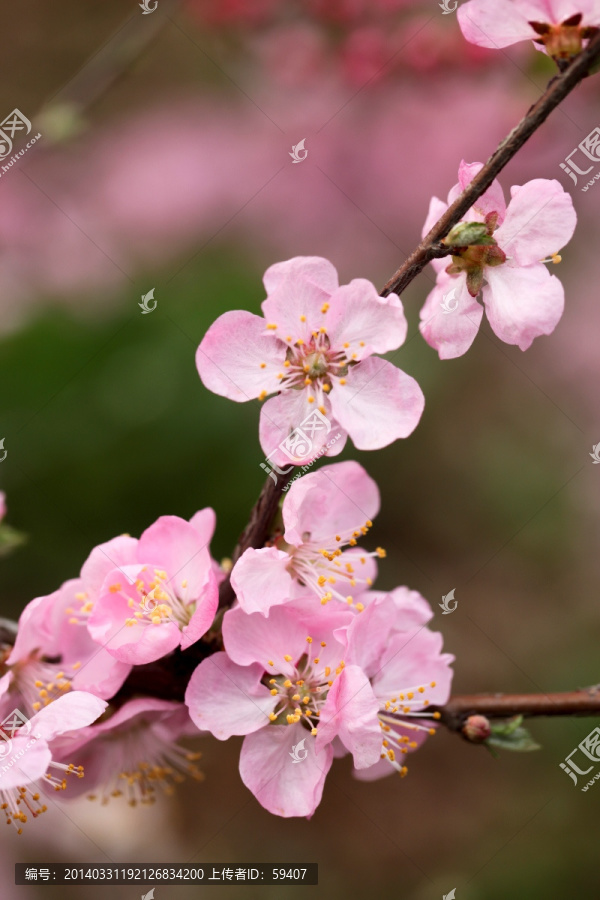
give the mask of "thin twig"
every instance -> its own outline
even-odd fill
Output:
[[[544,694],[505,694],[501,693],[489,694],[458,695],[451,698],[444,707],[431,707],[431,712],[440,712],[440,722],[452,731],[460,732],[467,718],[472,715],[482,715],[489,719],[506,718],[521,715],[526,718],[549,716],[585,716],[600,715],[600,685],[595,685],[588,688],[567,692]]]
[[[442,246],[441,242],[488,188],[500,172],[559,104],[587,75],[592,65],[600,59],[600,33],[598,33],[585,48],[562,73],[551,80],[545,92],[529,110],[522,120],[499,145],[497,149],[473,180],[441,217],[414,251],[386,284],[380,295],[385,296],[392,292],[400,294],[426,266],[432,259],[448,255],[448,250]]]
[[[272,524],[278,509],[279,501],[283,490],[284,480],[279,478],[276,483],[269,475],[266,480],[258,499],[250,515],[250,519],[237,544],[232,556],[232,564],[236,563],[246,549],[263,547],[271,532]],[[220,586],[219,597],[219,608],[223,609],[232,605],[235,599],[229,576]]]

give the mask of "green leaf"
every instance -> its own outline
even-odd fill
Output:
[[[492,747],[496,747],[517,752],[528,752],[542,748],[535,742],[526,728],[522,727],[523,716],[519,715],[506,721],[492,724],[491,729],[492,733],[485,743],[493,754],[496,755]]]

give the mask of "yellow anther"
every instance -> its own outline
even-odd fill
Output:
[[[272,323],[268,323],[266,327],[267,327],[268,330],[276,330],[278,326],[277,325],[277,324]]]
[[[322,307],[321,308],[321,313],[325,313],[329,310],[330,306],[329,303],[324,303]]]
[[[260,364],[260,368],[262,369],[266,368],[266,363],[262,362]]]
[[[346,383],[346,379],[342,378],[339,380],[339,384],[341,385],[345,385]]]
[[[277,720],[277,715],[273,713],[270,713],[269,715],[269,719],[273,722]]]
[[[323,384],[322,388],[325,393],[329,393],[331,389],[331,386],[328,384]]]
[[[121,589],[121,585],[119,582],[109,586],[109,592],[114,593],[118,593]]]
[[[284,660],[287,662],[291,662],[292,660],[292,656],[288,654],[284,655]]]
[[[306,322],[306,317],[305,315],[301,315],[300,317],[300,321],[302,322]]]
[[[306,639],[306,640],[310,645],[313,641],[312,637],[308,636]]]
[[[259,401],[263,401],[267,396],[268,394],[266,390],[262,390],[259,395],[258,398]]]
[[[382,559],[386,557],[386,551],[382,548],[377,546],[376,550],[377,556]]]
[[[315,402],[315,398],[311,396],[310,395],[307,399],[308,403],[313,403]]]
[[[274,696],[278,694],[278,690],[275,688],[274,688],[270,690],[270,693]]]

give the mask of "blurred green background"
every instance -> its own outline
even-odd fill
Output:
[[[423,420],[411,438],[370,455],[348,446],[342,458],[357,458],[382,487],[382,508],[371,539],[389,550],[377,586],[408,585],[426,595],[436,613],[431,627],[444,632],[446,650],[456,654],[454,692],[566,690],[598,682],[598,539],[600,531],[598,476],[588,453],[599,439],[597,337],[600,315],[593,303],[598,276],[597,202],[582,194],[574,196],[582,227],[559,272],[567,294],[567,312],[553,337],[539,339],[527,354],[499,343],[486,325],[466,357],[443,364],[418,335],[418,312],[431,282],[423,275],[404,295],[410,339],[391,359],[420,382],[428,401]],[[264,263],[276,261],[267,236],[262,254],[256,251],[252,219],[239,232],[227,228],[183,241],[165,261],[137,264],[133,277],[111,287],[107,304],[93,280],[65,305],[56,291],[38,286],[32,310],[0,337],[1,431],[9,455],[0,466],[0,488],[7,493],[8,523],[28,535],[27,543],[1,562],[0,614],[16,618],[26,603],[74,576],[93,546],[125,531],[137,536],[162,513],[187,517],[206,505],[216,509],[218,525],[212,549],[216,559],[229,556],[263,483],[257,434],[259,403],[235,404],[206,392],[195,371],[194,351],[211,321],[230,308],[260,309]],[[600,886],[595,845],[600,787],[581,796],[557,765],[598,722],[594,719],[533,720],[530,727],[543,750],[524,755],[503,753],[498,760],[443,730],[411,759],[409,778],[364,784],[352,780],[348,759],[336,762],[327,781],[323,801],[311,822],[271,818],[244,788],[237,774],[238,741],[199,740],[206,782],[184,786],[176,797],[144,812],[82,803],[64,804],[28,827],[21,838],[6,833],[0,853],[6,897],[102,897],[106,888],[17,888],[12,885],[14,861],[281,862],[319,862],[320,886],[304,890],[333,897],[394,895],[419,900],[440,897],[455,887],[460,900],[595,896]],[[60,89],[131,13],[136,4],[109,2],[82,7],[62,0],[50,8],[34,1],[12,10],[12,29],[23,28],[24,44],[8,53],[9,77],[0,92],[3,109],[34,110]],[[224,75],[206,74],[206,60],[189,41],[189,56],[181,56],[180,28],[215,55],[225,39],[181,9],[122,79],[107,90],[85,120],[86,136],[116,113],[132,116],[162,97],[236,91]],[[366,273],[334,255],[311,230],[310,213],[297,252],[330,255],[344,281],[367,273],[381,287],[404,256],[381,235],[385,248]],[[524,112],[530,96],[508,58],[489,76],[490,90],[500,84]],[[419,205],[398,214],[398,234],[415,245],[432,189],[422,180]],[[569,134],[536,165],[535,154],[527,158],[528,177],[537,177],[549,158],[547,177],[558,177],[558,164],[575,142]],[[251,93],[261,75],[257,61],[234,62],[235,82]],[[374,239],[371,219],[358,213],[351,225],[356,246]],[[424,119],[436,116],[436,83],[443,89],[445,71],[433,71]],[[244,887],[244,897],[292,896],[293,889]],[[453,587],[459,602],[456,613],[442,618],[437,603]],[[594,112],[571,109],[583,137],[595,123]],[[157,310],[143,317],[136,303],[154,285]],[[197,896],[198,888],[159,887],[155,896]],[[543,81],[549,72],[528,52],[529,78]],[[404,92],[417,91],[419,76],[395,75]],[[297,133],[280,138],[282,166]],[[440,145],[420,147],[436,169]],[[115,898],[136,896],[137,887],[111,888]],[[452,73],[467,90],[474,73]],[[490,151],[496,143],[487,133],[475,138]],[[440,196],[454,182],[435,177]],[[35,270],[37,249],[32,243],[26,261]],[[385,176],[371,189],[385,194]],[[450,171],[460,160],[451,150]]]

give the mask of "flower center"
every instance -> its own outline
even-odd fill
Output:
[[[268,716],[272,723],[292,725],[302,721],[305,727],[309,729],[314,737],[317,733],[317,727],[322,708],[335,678],[346,666],[342,659],[332,674],[331,666],[322,664],[319,656],[312,657],[313,639],[309,635],[306,639],[308,646],[307,651],[294,666],[294,672],[291,676],[280,674],[274,675],[266,674],[264,682],[270,689],[270,693],[278,699],[275,709]],[[293,657],[287,653],[283,658],[291,664]],[[323,640],[319,645],[323,650],[327,645]],[[269,661],[269,668],[275,667],[275,661]]]
[[[352,559],[342,559],[342,546],[356,547],[358,538],[367,534],[373,523],[368,519],[359,529],[348,529],[345,533],[333,534],[318,541],[311,541],[309,532],[303,535],[303,542],[297,547],[288,545],[281,538],[275,541],[277,547],[289,553],[290,561],[288,568],[290,574],[315,592],[323,605],[333,599],[354,605],[354,597],[348,590],[358,587],[359,591],[364,590],[372,585],[372,580],[369,576],[361,575],[360,568],[366,564],[367,558],[372,557],[384,558],[387,552],[379,546],[375,551],[352,555]],[[358,601],[354,607],[359,611],[364,610],[364,605]]]
[[[174,622],[181,629],[188,624],[196,608],[196,602],[186,603],[188,583],[184,578],[177,589],[168,579],[168,574],[164,570],[154,569],[152,577],[147,572],[147,567],[144,567],[134,585],[136,594],[135,598],[124,593],[120,581],[109,586],[109,591],[125,597],[133,615],[124,620],[128,627],[139,625],[143,626],[164,624],[169,621]]]
[[[348,368],[356,362],[357,353],[349,353],[350,343],[345,343],[342,349],[336,351],[332,348],[324,326],[317,331],[313,331],[310,340],[306,343],[302,338],[291,344],[292,337],[288,336],[285,340],[288,345],[282,371],[277,374],[280,383],[279,387],[281,391],[289,389],[297,390],[308,389],[308,403],[317,403],[317,407],[324,416],[325,414],[324,398],[333,388],[333,378],[338,378],[340,384],[344,384]],[[267,397],[268,391],[262,391],[258,399],[262,401]],[[260,368],[266,368],[266,363],[262,362]],[[365,346],[362,340],[358,345]]]

